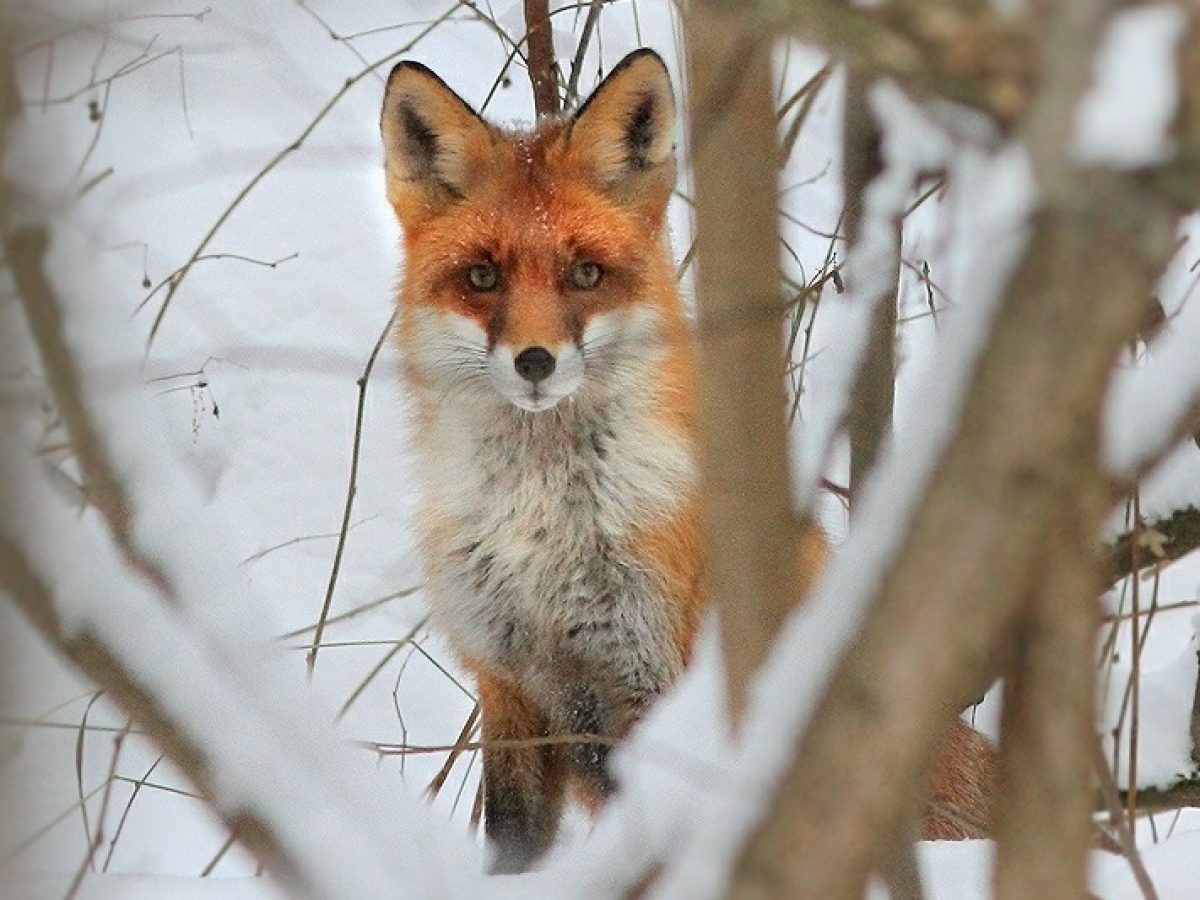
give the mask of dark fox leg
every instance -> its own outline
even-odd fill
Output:
[[[562,730],[569,734],[593,738],[572,743],[567,746],[567,757],[572,773],[589,807],[596,807],[616,791],[616,783],[609,769],[608,763],[612,745],[610,741],[622,736],[628,728],[618,726],[618,720],[625,717],[616,716],[611,704],[594,685],[577,685],[570,688],[562,715]]]
[[[480,675],[478,681],[482,720],[483,753],[484,813],[485,832],[496,851],[490,869],[498,874],[526,871],[552,845],[562,811],[566,785],[562,746],[547,745],[515,747],[487,746],[498,741],[519,741],[545,737],[549,732],[546,718],[528,698],[511,683]]]

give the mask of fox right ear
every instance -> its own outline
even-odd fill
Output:
[[[675,178],[673,136],[676,112],[670,77],[663,59],[650,49],[641,49],[631,53],[615,66],[573,117],[567,136],[568,145],[582,160],[607,192],[619,200],[657,208],[665,205]]]
[[[492,128],[431,70],[417,62],[403,61],[392,70],[387,83],[381,118],[381,130],[385,149],[388,198],[403,221],[417,215],[429,215],[465,196],[470,188],[473,173],[479,172],[492,147]]]

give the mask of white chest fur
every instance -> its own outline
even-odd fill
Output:
[[[429,591],[435,622],[461,654],[520,681],[535,694],[555,690],[553,667],[578,666],[598,672],[636,695],[657,693],[681,668],[661,583],[631,545],[637,531],[676,514],[694,486],[694,466],[689,443],[654,416],[652,391],[631,389],[606,393],[604,402],[566,400],[548,412],[527,413],[489,397],[472,396],[435,416],[419,447],[424,479],[424,521],[432,538],[425,549]]]

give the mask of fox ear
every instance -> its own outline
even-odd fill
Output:
[[[608,75],[576,113],[569,126],[568,139],[570,151],[581,156],[605,189],[618,199],[643,201],[665,190],[668,194],[674,183],[673,136],[676,112],[670,76],[662,59],[653,50],[641,49],[626,56]]]
[[[473,175],[478,173],[492,146],[492,130],[482,118],[431,70],[417,62],[403,61],[393,69],[388,79],[381,117],[381,130],[385,149],[388,198],[404,219],[407,210],[431,213],[464,197],[470,189]]]

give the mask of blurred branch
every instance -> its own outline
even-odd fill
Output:
[[[902,223],[898,218],[890,224],[893,243],[891,256],[886,262],[890,278],[877,278],[884,296],[859,295],[859,302],[870,304],[873,310],[863,355],[851,389],[847,414],[850,449],[850,487],[852,499],[858,496],[870,470],[876,465],[881,448],[892,432],[895,386],[895,352]],[[841,225],[847,241],[847,255],[853,257],[861,236],[867,186],[883,173],[882,133],[872,110],[869,96],[871,81],[860,72],[852,68],[847,72],[842,136],[843,208]],[[914,841],[920,832],[914,819],[893,839],[891,852],[884,856],[882,874],[894,899],[922,897],[923,891]]]
[[[214,770],[202,747],[190,739],[163,705],[125,667],[117,653],[88,629],[66,628],[56,613],[51,593],[20,549],[0,532],[0,586],[39,633],[80,671],[106,691],[203,794],[212,797]],[[301,874],[305,867],[281,842],[274,825],[257,812],[239,811],[234,814],[215,803],[213,809],[231,829],[236,828],[247,847],[270,868],[272,873],[304,895],[314,896],[313,885]],[[167,658],[181,650],[178,646],[163,647]]]
[[[850,486],[852,497],[857,496],[868,472],[876,462],[880,448],[892,430],[895,383],[895,351],[900,255],[901,226],[898,220],[890,224],[894,245],[886,278],[872,271],[871,275],[890,296],[863,296],[861,301],[870,303],[874,310],[861,364],[852,387],[848,415],[850,446]],[[843,130],[843,157],[844,209],[842,223],[848,244],[848,254],[853,254],[861,233],[866,186],[884,171],[881,144],[883,137],[871,109],[869,94],[870,80],[852,68],[847,74],[847,81]]]
[[[174,592],[159,563],[144,553],[133,538],[135,517],[128,493],[119,478],[98,428],[86,410],[82,376],[74,362],[64,340],[59,306],[41,266],[48,239],[38,228],[14,232],[4,229],[3,240],[5,251],[45,373],[72,444],[74,455],[84,475],[86,496],[102,514],[115,541],[131,566],[153,583],[167,600],[174,600]]]
[[[1200,549],[1200,510],[1192,505],[1176,511],[1169,516],[1147,523],[1139,528],[1122,535],[1105,548],[1105,583],[1111,586],[1123,578],[1136,574],[1145,568],[1178,559]],[[1133,553],[1136,543],[1139,552]]]
[[[1095,27],[1081,30],[1082,46],[1047,42],[1057,59],[1052,93],[1039,97],[1028,119],[1030,147],[1045,204],[1034,220],[1031,239],[970,382],[959,424],[884,573],[864,625],[840,663],[774,797],[774,804],[745,849],[735,877],[734,897],[857,897],[883,849],[882,839],[912,807],[939,733],[958,711],[964,687],[975,681],[1024,615],[1031,629],[1048,619],[1029,611],[1054,602],[1070,611],[1053,628],[1073,646],[1093,614],[1099,571],[1093,540],[1109,510],[1110,496],[1097,451],[1100,419],[1114,358],[1141,321],[1144,300],[1173,243],[1174,216],[1127,178],[1072,171],[1060,136],[1090,76]],[[1028,725],[1012,732],[1009,790],[1027,801],[1027,808],[1002,810],[999,852],[1003,896],[1080,896],[1085,892],[1083,855],[1088,843],[1090,772],[1087,754],[1072,751],[1055,773],[1054,791],[1035,792],[1041,769],[1020,766],[1043,736],[1054,746],[1082,738],[1080,722],[1090,723],[1090,681],[1076,672],[1059,693],[1070,710],[1029,709]],[[1030,691],[1057,673],[1048,647],[1038,648],[1026,671]],[[1060,28],[1080,9],[1071,4],[1058,10]],[[1045,718],[1048,713],[1065,718],[1060,729]],[[888,765],[879,765],[880,746],[887,747]],[[1056,597],[1042,589],[1049,584],[1062,589]]]
[[[6,180],[0,187],[0,240],[43,367],[83,477],[87,498],[100,510],[115,541],[128,563],[156,586],[166,599],[174,599],[171,587],[158,562],[146,555],[133,539],[134,519],[132,504],[99,431],[85,405],[83,376],[73,361],[64,337],[60,309],[42,265],[49,240],[44,232],[37,228],[11,229],[10,223],[11,206],[18,201],[17,192]],[[0,42],[0,141],[6,141],[9,123],[18,115],[21,105],[16,89],[16,75],[8,45]]]
[[[1000,13],[993,4],[970,0],[925,2],[913,0],[866,6],[835,0],[702,0],[706,7],[741,10],[824,48],[839,59],[868,74],[891,77],[916,92],[956,101],[988,112],[1002,125],[1012,125],[1029,105],[1037,66],[1027,18]]]
[[[741,20],[698,6],[684,18],[693,104],[692,139],[697,211],[697,284],[699,331],[699,428],[707,592],[719,613],[723,656],[730,702],[736,720],[742,708],[746,688],[793,603],[797,582],[794,560],[799,532],[791,506],[787,464],[780,324],[784,309],[779,287],[775,169],[778,161],[769,35],[747,32]]]

